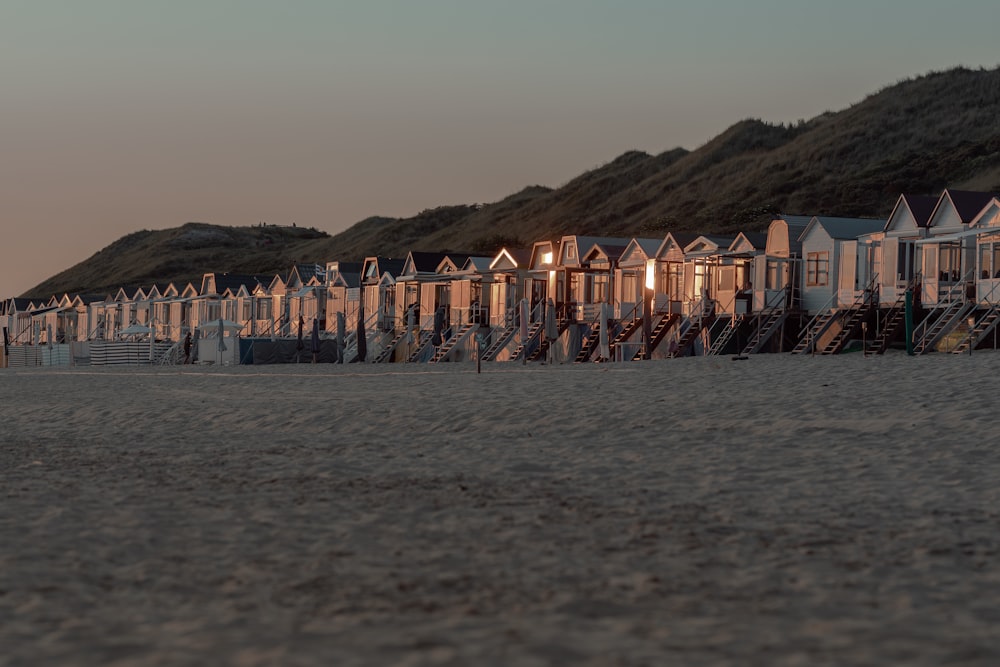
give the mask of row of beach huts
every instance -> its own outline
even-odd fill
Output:
[[[260,276],[207,273],[198,284],[172,284],[125,288],[106,295],[58,295],[44,300],[11,298],[0,303],[0,321],[4,330],[4,362],[7,366],[195,363],[386,362],[500,361],[565,363],[771,352],[833,354],[852,349],[879,355],[894,346],[914,352],[969,352],[978,347],[996,347],[1000,311],[1000,195],[947,189],[940,196],[900,195],[888,220],[815,216],[782,216],[772,220],[766,232],[725,235],[669,232],[662,238],[611,238],[573,235],[536,241],[530,248],[502,248],[495,256],[418,252],[399,258],[372,256],[360,262],[294,265],[286,275]]]

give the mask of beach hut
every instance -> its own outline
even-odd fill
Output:
[[[664,338],[669,328],[678,318],[668,310],[666,271],[662,271],[657,259],[657,253],[662,243],[662,239],[636,237],[630,240],[618,259],[617,279],[613,282],[615,291],[614,302],[618,304],[619,311],[625,313],[634,312],[639,315],[641,354],[633,353],[632,358],[649,357]],[[598,344],[596,339],[600,331],[600,304],[593,304],[597,326],[591,326],[577,359],[581,361],[587,360],[597,353]]]
[[[915,242],[919,249],[921,272],[921,302],[923,306],[933,308],[944,308],[958,300],[964,300],[966,295],[971,292],[975,277],[976,245],[974,238],[979,232],[968,230],[972,220],[978,216],[994,197],[993,193],[952,190],[945,190],[940,197],[927,223],[927,237]]]
[[[994,193],[951,190],[945,190],[940,196],[927,224],[927,237],[914,242],[918,249],[918,262],[921,267],[920,286],[920,304],[925,310],[925,316],[913,332],[913,349],[918,354],[954,347],[962,327],[967,327],[969,317],[975,317],[977,294],[977,268],[978,236],[989,235],[988,226],[971,229],[971,223],[987,208],[994,197]]]
[[[764,252],[755,262],[754,297],[753,309],[755,313],[776,308],[796,309],[800,307],[800,297],[802,254],[802,244],[799,240],[813,216],[783,215],[772,220],[768,228]]]
[[[861,274],[858,270],[858,239],[864,235],[883,231],[887,220],[814,216],[799,238],[805,262],[801,288],[803,308],[813,317],[800,332],[799,341],[791,352],[798,353],[816,351],[826,354],[838,353],[865,323],[874,324],[874,316],[877,311],[877,285],[865,276],[867,282],[861,283]]]
[[[696,308],[698,303],[704,301],[706,308],[711,302],[713,310],[718,299],[717,276],[722,255],[735,240],[735,236],[707,235],[700,235],[684,247],[685,267],[685,299]]]
[[[267,292],[272,302],[272,311],[275,318],[274,335],[279,338],[292,337],[294,333],[290,310],[289,291],[284,275],[275,274],[267,285]],[[221,318],[221,309],[219,313]]]
[[[150,319],[153,325],[154,335],[157,340],[180,342],[186,332],[184,328],[187,322],[187,314],[185,306],[191,302],[180,296],[180,290],[173,284],[155,286],[153,291],[154,295],[149,301]]]
[[[656,306],[658,311],[674,313],[681,315],[685,314],[689,308],[686,297],[685,264],[684,248],[698,238],[699,234],[683,232],[668,232],[656,252],[656,266],[659,274],[657,282],[666,289],[657,291]]]
[[[716,310],[717,315],[725,316],[744,315],[753,311],[753,289],[757,258],[765,253],[767,236],[765,233],[751,232],[740,232],[723,252],[719,252],[715,283],[717,305]]]
[[[917,248],[916,241],[927,237],[930,217],[938,201],[937,197],[909,194],[901,194],[897,200],[883,230],[881,261],[873,270],[879,276],[879,293],[881,305],[890,307],[897,302],[907,289],[913,289],[920,268],[917,262]]]
[[[962,245],[961,256],[974,253],[975,263],[968,272],[972,274],[972,287],[962,284],[952,287],[949,296],[939,292],[938,298],[929,311],[928,315],[915,332],[915,350],[920,353],[935,349],[960,353],[970,351],[988,340],[992,348],[997,345],[996,327],[1000,312],[1000,198],[992,196],[979,213],[970,221],[966,230],[952,234]],[[924,250],[929,246],[940,252],[939,245],[927,240]]]
[[[462,256],[450,255],[438,266],[438,275],[445,275],[449,277],[452,324],[460,325],[486,323],[488,319],[488,303],[484,304],[483,283],[484,276],[492,260],[492,257],[469,255]]]
[[[348,294],[350,290],[359,290],[361,273],[363,269],[363,262],[353,262],[331,261],[326,263],[326,330],[330,333],[337,333],[337,313],[343,315],[346,329],[348,306]]]
[[[404,326],[406,309],[416,304],[418,317],[417,324],[421,331],[428,332],[433,330],[435,313],[439,307],[444,307],[446,322],[450,305],[449,296],[449,279],[437,272],[444,262],[445,267],[454,268],[453,263],[444,261],[449,257],[444,253],[411,251],[404,261],[396,281],[397,318]],[[400,296],[404,297],[402,303],[398,300]]]
[[[524,294],[523,288],[531,255],[530,249],[505,248],[501,249],[488,265],[487,269],[480,272],[488,283],[489,295],[489,321],[492,327],[505,327],[514,324],[517,305]]]
[[[519,326],[518,314],[519,304],[524,295],[523,289],[532,252],[528,249],[516,249],[503,247],[490,262],[487,268],[479,271],[484,280],[483,291],[488,293],[490,331],[485,337],[485,344],[482,356],[483,361],[507,360],[515,346],[514,342]]]
[[[559,291],[559,270],[558,272],[559,240],[541,240],[534,243],[532,247],[525,284],[524,294],[529,304],[529,322],[539,322],[542,315],[540,304],[550,297],[556,295]]]
[[[650,293],[654,299],[658,293],[665,293],[665,282],[657,268],[656,254],[663,239],[635,237],[631,239],[622,252],[618,260],[620,278],[617,283],[615,300],[620,304],[639,303]]]
[[[618,259],[631,239],[623,237],[607,237],[567,235],[561,238],[558,245],[559,250],[555,260],[556,282],[556,291],[551,295],[561,318],[581,322],[591,322],[597,319],[597,304],[603,302],[614,303],[616,294],[612,291],[614,285]],[[594,246],[601,246],[604,256],[614,256],[614,265],[600,260],[595,265],[587,256]]]
[[[755,330],[758,322],[752,318],[754,299],[753,285],[758,257],[763,255],[766,245],[766,233],[742,232],[737,235],[726,249],[717,253],[715,270],[712,282],[714,306],[712,326],[708,333],[709,347],[707,354],[720,354],[726,352],[742,352],[743,346]]]
[[[627,270],[623,273],[620,268],[620,260],[630,245],[631,239],[612,238],[597,240],[581,257],[582,275],[585,287],[579,309],[581,322],[586,328],[574,353],[576,360],[587,360],[588,350],[595,350],[594,340],[600,328],[601,304],[607,304],[615,322],[612,327],[610,344],[613,356],[626,360],[633,359],[641,350],[641,342],[645,277],[645,264],[641,270]]]
[[[365,360],[379,360],[387,345],[394,340],[397,325],[402,329],[396,309],[397,293],[399,289],[397,279],[404,269],[405,259],[371,256],[364,259],[360,280],[357,308],[352,311],[351,307],[350,292],[348,292],[348,314],[349,330],[353,337],[348,347],[358,349],[357,334],[361,331],[365,331],[365,339],[360,347],[365,351]],[[357,318],[364,315],[364,322],[359,323]]]

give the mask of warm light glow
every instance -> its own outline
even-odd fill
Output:
[[[553,252],[547,252],[542,254],[541,259],[543,264],[551,264],[553,260]]]
[[[649,259],[646,263],[646,268],[645,287],[651,290],[655,290],[655,259]]]
[[[549,273],[549,278],[553,280],[554,280],[556,275],[556,271],[554,270],[550,270]]]

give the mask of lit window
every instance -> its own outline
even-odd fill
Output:
[[[829,280],[829,251],[807,253],[806,268],[808,286],[824,286],[828,284]]]

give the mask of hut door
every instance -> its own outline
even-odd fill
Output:
[[[856,244],[850,243],[841,249],[837,283],[838,294],[837,299],[838,305],[845,306],[852,304],[855,297],[855,287],[859,281]],[[850,247],[855,244],[854,248]]]
[[[924,303],[936,303],[938,292],[938,276],[937,259],[938,254],[936,245],[928,245],[922,253],[923,259],[923,268],[921,297]]]

